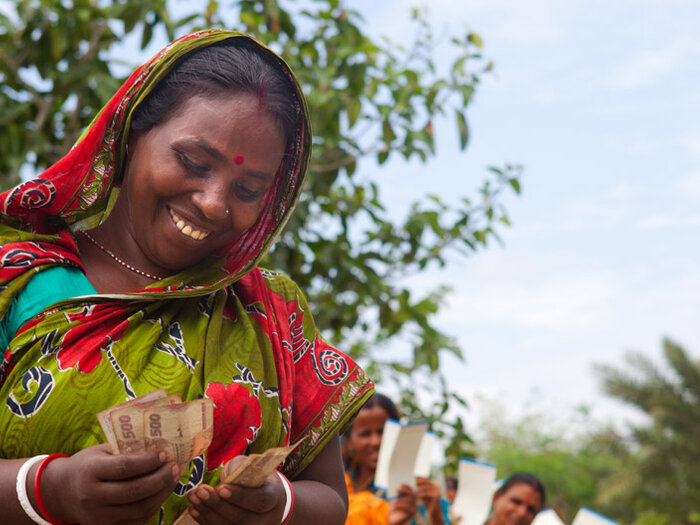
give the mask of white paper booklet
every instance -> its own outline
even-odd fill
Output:
[[[545,509],[537,514],[531,525],[566,525],[559,517],[555,511],[551,509]]]
[[[403,425],[393,420],[387,420],[384,427],[381,444],[379,449],[374,481],[375,485],[386,491],[386,497],[391,498],[396,496],[399,487],[404,483],[410,486],[415,486],[415,466],[421,443],[428,427],[426,423]]]
[[[426,431],[423,436],[417,455],[414,467],[414,476],[419,477],[430,478],[434,447],[437,442],[437,435],[430,431]]]
[[[571,525],[619,525],[618,523],[604,516],[584,507],[583,507],[578,511]]]
[[[487,518],[491,508],[496,471],[496,467],[490,464],[466,459],[462,459],[459,464],[458,483],[457,493],[450,511],[451,516],[461,517],[459,525],[483,525]]]

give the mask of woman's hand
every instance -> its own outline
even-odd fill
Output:
[[[208,485],[201,485],[188,493],[188,499],[192,505],[189,510],[193,518],[202,525],[258,524],[263,525],[279,525],[281,520],[286,500],[286,494],[279,475],[272,473],[260,488],[248,488],[242,486],[222,483],[215,488]],[[233,470],[244,460],[246,456],[237,456],[229,461],[223,468],[222,477]]]
[[[402,525],[410,522],[411,518],[415,515],[418,509],[417,504],[416,494],[408,485],[404,484],[399,487],[397,497],[389,501],[388,521],[388,525]]]
[[[67,458],[59,458],[49,463],[41,479],[41,492],[48,509],[56,519],[66,522],[84,524],[142,524],[155,514],[174,488],[179,478],[179,468],[173,463],[166,463],[165,454],[150,452],[134,454],[112,455],[109,445],[104,444],[87,448]]]
[[[439,488],[437,484],[427,478],[421,477],[416,477],[417,489],[417,498],[425,506],[429,520],[431,525],[443,525],[444,521]]]

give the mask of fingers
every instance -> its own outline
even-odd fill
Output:
[[[156,470],[145,475],[123,480],[101,482],[96,487],[96,495],[103,504],[110,505],[123,505],[141,502],[154,496],[160,496],[163,492],[167,494],[173,489],[179,478],[179,467],[171,463],[162,465]]]
[[[123,454],[117,455],[105,454],[101,456],[99,461],[95,461],[91,464],[94,476],[98,479],[108,481],[113,481],[124,480],[148,474],[158,469],[164,465],[166,460],[166,456],[164,452],[145,452],[136,454]]]
[[[215,489],[207,485],[202,485],[188,494],[188,499],[192,505],[191,514],[200,523],[211,525],[237,523],[276,524],[280,522],[284,503],[286,496],[278,476],[274,473],[260,488],[251,488],[228,484],[221,484]]]

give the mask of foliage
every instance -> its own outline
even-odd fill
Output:
[[[443,469],[445,475],[457,475],[459,460],[463,458],[470,458],[474,457],[475,450],[472,438],[467,432],[466,425],[458,409],[468,407],[465,399],[455,392],[451,391],[441,375],[437,378],[425,377],[421,378],[417,374],[409,377],[396,376],[392,378],[395,383],[400,395],[397,401],[402,408],[402,417],[409,421],[416,422],[428,422],[429,430],[435,433],[442,442],[447,444],[444,451],[444,464]]]
[[[700,471],[697,467],[697,460],[700,456],[700,362],[692,360],[680,346],[666,339],[663,346],[666,363],[664,368],[658,367],[648,358],[638,353],[628,354],[626,368],[620,369],[610,366],[598,366],[607,393],[638,408],[649,416],[649,423],[634,426],[632,437],[637,450],[634,460],[626,463],[617,479],[624,480],[610,496],[621,508],[628,509],[627,520],[637,516],[636,525],[670,523],[684,525],[698,523],[700,516]]]
[[[599,495],[606,493],[605,479],[620,469],[630,456],[627,443],[615,431],[592,421],[587,410],[583,408],[573,414],[569,421],[563,422],[544,412],[532,412],[513,420],[508,418],[504,407],[497,403],[492,403],[484,417],[483,434],[478,441],[479,455],[497,466],[499,477],[505,478],[516,472],[529,472],[541,479],[547,492],[547,504],[557,508],[570,522],[581,507],[593,508],[609,516],[609,509]]]
[[[201,1],[190,4],[191,14],[174,17],[183,5],[178,2],[126,0],[15,0],[14,11],[0,14],[0,123],[4,132],[0,138],[0,180],[5,188],[16,182],[20,168],[35,174],[61,156],[121,82],[117,70],[126,73],[123,60],[114,58],[120,42],[138,40],[142,48],[151,48],[198,27],[223,26],[254,34],[286,58],[303,83],[311,108],[314,142],[311,174],[294,218],[265,264],[286,271],[307,293],[318,324],[329,339],[365,363],[373,375],[405,376],[419,370],[438,371],[441,351],[461,355],[454,341],[432,322],[448,289],[441,288],[418,298],[403,283],[405,278],[445,264],[451,252],[467,255],[487,245],[499,225],[509,224],[500,200],[504,191],[520,192],[519,167],[490,168],[476,196],[453,205],[434,195],[415,202],[404,220],[394,220],[385,208],[378,183],[382,165],[394,158],[427,160],[435,154],[435,127],[453,118],[462,150],[467,146],[470,134],[466,114],[481,75],[492,67],[481,56],[481,37],[468,31],[451,39],[445,56],[454,57],[446,73],[440,73],[435,61],[435,42],[424,13],[414,11],[415,39],[400,45],[365,35],[361,16],[335,0],[280,1],[272,0]],[[381,358],[389,341],[407,341],[413,352],[393,358]]]

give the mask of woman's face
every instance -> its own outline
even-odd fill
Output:
[[[353,423],[350,435],[350,447],[354,453],[354,458],[359,467],[372,471],[376,470],[378,453],[381,442],[384,425],[389,416],[387,412],[379,406],[372,406],[374,407],[361,409]]]
[[[268,112],[260,110],[258,98],[248,94],[234,94],[223,97],[208,97],[196,96],[187,100],[171,118],[148,131],[130,138],[127,166],[122,191],[110,217],[132,237],[123,239],[124,249],[131,248],[131,262],[169,270],[179,270],[192,265],[228,244],[256,222],[266,193],[272,186],[285,151],[285,140],[281,129]]]
[[[533,520],[542,507],[542,497],[539,491],[527,484],[523,483],[519,483],[512,486],[502,494],[498,494],[494,497],[492,517],[488,523],[491,525],[529,525]]]

